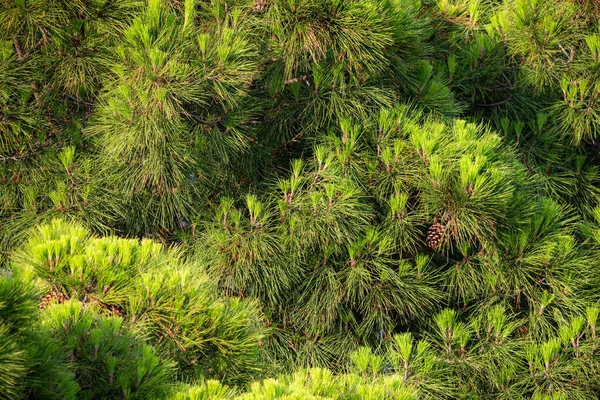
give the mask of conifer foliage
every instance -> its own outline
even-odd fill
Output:
[[[0,397],[11,399],[440,399],[596,399],[600,396],[598,318],[600,311],[600,183],[598,149],[600,122],[600,6],[593,0],[0,0]]]

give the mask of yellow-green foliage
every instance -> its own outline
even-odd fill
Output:
[[[81,301],[86,305],[97,307],[101,313],[123,317],[125,326],[138,332],[164,356],[177,362],[179,372],[193,376],[217,376],[223,379],[245,379],[258,369],[258,343],[263,337],[264,331],[260,326],[260,315],[254,303],[233,299],[223,300],[216,297],[216,288],[202,271],[185,262],[177,250],[168,250],[152,240],[137,240],[112,237],[97,238],[80,226],[55,219],[50,224],[40,226],[12,265],[14,276],[31,276],[32,270],[42,294],[59,293],[67,298]]]
[[[334,375],[330,370],[319,368],[312,368],[298,371],[292,374],[253,383],[246,392],[237,394],[215,381],[208,381],[199,386],[189,387],[184,387],[175,393],[173,398],[179,400],[219,400],[223,399],[240,400],[272,400],[276,399],[297,400],[307,399],[314,400],[335,400],[339,399],[356,400],[415,400],[419,398],[419,390],[403,383],[399,376],[386,376],[378,377],[354,374]]]

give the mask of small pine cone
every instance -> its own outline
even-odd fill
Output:
[[[58,304],[62,304],[69,299],[61,292],[56,292],[54,291],[44,297],[39,307],[42,309],[44,309],[48,307],[52,301],[56,301]]]
[[[445,231],[445,227],[439,223],[435,223],[430,226],[427,233],[426,242],[428,247],[432,249],[437,248],[440,242]]]
[[[429,248],[433,249],[437,248],[439,244],[439,240],[433,239],[432,240],[428,240],[427,244]]]
[[[255,0],[253,6],[252,11],[256,13],[264,13],[266,10],[268,6],[268,0]]]
[[[446,222],[446,223],[450,221],[451,219],[452,221],[453,213],[451,212],[446,212],[443,217],[444,222]]]
[[[118,316],[122,316],[122,315],[121,311],[115,306],[113,304],[110,308],[113,314],[113,315]]]

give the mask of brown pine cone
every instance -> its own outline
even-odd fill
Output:
[[[264,13],[266,10],[268,6],[268,0],[255,0],[253,6],[252,11],[256,13]]]
[[[56,301],[58,304],[62,304],[69,299],[61,292],[56,292],[54,291],[47,295],[43,298],[39,307],[42,309],[44,309],[48,307],[52,301]]]
[[[428,247],[432,249],[437,248],[442,238],[445,231],[445,227],[439,223],[435,223],[430,226],[427,233],[426,242]]]

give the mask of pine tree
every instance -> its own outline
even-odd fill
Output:
[[[0,331],[1,335],[0,344],[0,389],[5,397],[11,399],[17,399],[24,389],[23,380],[27,371],[26,349],[22,346],[21,341],[25,328],[33,317],[35,309],[34,299],[27,287],[21,282],[13,280],[2,274],[0,278]]]
[[[92,398],[100,396],[111,398],[122,396],[130,398],[162,398],[168,391],[169,379],[173,373],[173,365],[165,360],[161,360],[156,350],[135,337],[136,332],[125,327],[120,317],[107,317],[95,312],[93,307],[84,307],[81,303],[72,300],[61,304],[52,305],[46,309],[40,322],[42,333],[51,336],[58,345],[57,351],[67,355],[68,367],[75,377],[80,392],[83,396]]]
[[[46,294],[58,293],[55,304],[69,298],[69,307],[82,307],[72,302],[79,301],[86,307],[96,307],[101,314],[124,319],[119,323],[124,329],[136,331],[165,358],[175,361],[179,373],[192,377],[213,376],[233,381],[246,379],[259,370],[258,357],[258,343],[265,333],[259,324],[259,315],[255,305],[234,299],[223,301],[214,296],[215,289],[206,276],[183,262],[176,251],[167,252],[160,244],[147,240],[141,241],[113,237],[95,238],[83,227],[54,219],[50,224],[40,226],[30,239],[26,250],[16,257],[13,268],[15,275],[34,274],[42,291],[39,301],[46,308]]]
[[[74,218],[85,221],[98,230],[105,229],[110,219],[107,213],[105,192],[99,195],[99,204],[93,200],[97,185],[91,181],[89,158],[82,132],[105,74],[107,60],[111,58],[111,49],[141,3],[136,0],[120,1],[71,1],[5,1],[0,8],[0,39],[2,43],[2,60],[0,64],[0,126],[1,196],[0,217],[4,226],[2,233],[2,257],[11,247],[23,243],[23,233],[37,222],[50,219],[58,214],[75,213]],[[74,159],[72,146],[79,157]],[[65,159],[58,159],[62,152]]]
[[[600,35],[598,2],[577,0],[387,0],[383,1],[333,0],[0,0],[0,396],[11,398],[121,398],[239,399],[304,398],[593,399],[599,395],[597,332],[600,275],[596,271],[600,239],[600,200],[597,150]]]
[[[335,365],[332,348],[349,353],[354,346],[342,338],[350,334],[363,343],[379,343],[400,327],[424,319],[429,311],[438,305],[443,295],[437,287],[436,274],[445,274],[452,284],[448,288],[461,288],[459,293],[448,293],[451,300],[466,304],[478,297],[466,293],[467,287],[482,287],[465,280],[454,268],[445,268],[444,261],[478,258],[496,251],[498,242],[514,217],[510,206],[530,191],[522,167],[506,148],[499,152],[499,137],[474,125],[459,122],[449,127],[435,119],[422,123],[407,109],[383,111],[377,120],[359,124],[344,120],[339,131],[341,138],[331,135],[315,147],[313,159],[306,165],[300,160],[293,162],[289,178],[278,181],[279,200],[269,210],[253,196],[248,197],[246,210],[233,208],[231,199],[224,200],[200,242],[198,256],[220,283],[224,293],[258,298],[266,305],[279,332],[273,342],[274,351],[283,355],[293,349],[294,353],[307,352],[299,362],[308,365]],[[409,230],[401,228],[404,220],[413,225]],[[359,125],[369,132],[359,135]],[[435,258],[425,253],[435,251]]]

